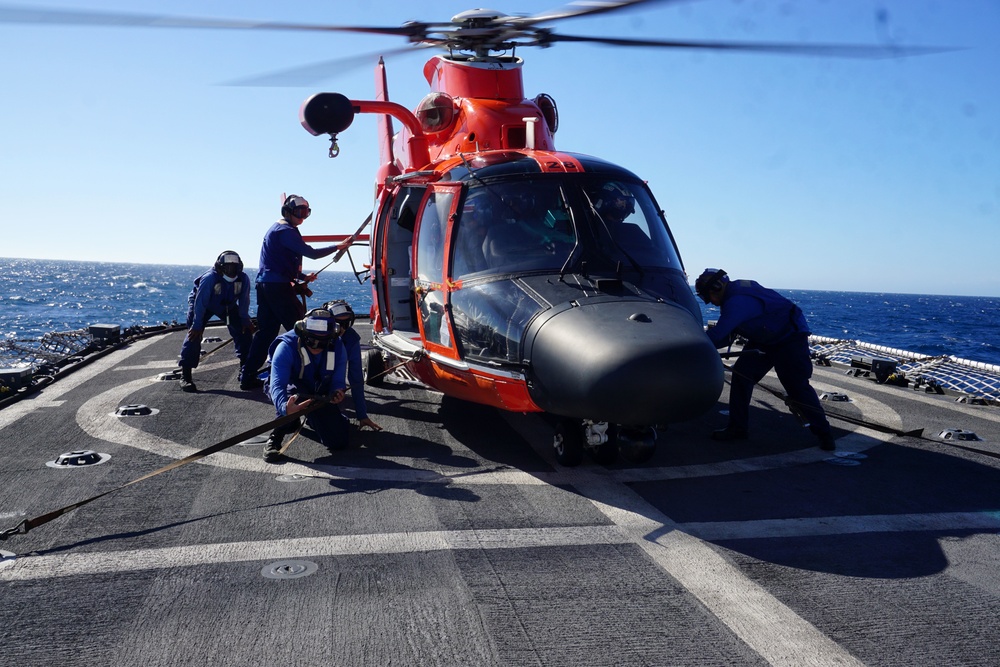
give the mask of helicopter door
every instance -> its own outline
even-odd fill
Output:
[[[414,316],[415,308],[412,297],[411,257],[414,237],[413,232],[421,200],[426,189],[420,187],[403,187],[396,194],[389,197],[379,214],[379,228],[386,230],[376,238],[375,255],[383,265],[385,269],[372,271],[377,281],[376,294],[382,319],[382,326],[391,330],[418,331]]]
[[[445,281],[446,251],[445,240],[449,237],[450,224],[455,218],[455,207],[460,197],[461,185],[432,185],[423,205],[417,230],[414,276],[414,295],[420,330],[428,350],[457,358],[457,349],[454,344],[447,302],[447,285]]]

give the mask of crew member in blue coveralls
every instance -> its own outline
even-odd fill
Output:
[[[278,337],[270,347],[271,368],[268,391],[278,417],[295,414],[310,406],[314,398],[330,396],[330,402],[308,414],[306,420],[325,446],[332,450],[346,448],[348,441],[349,423],[338,407],[345,394],[346,355],[340,339],[340,328],[329,311],[319,308],[310,311],[287,332]],[[273,430],[266,443],[263,454],[264,461],[273,461],[279,457],[283,436],[296,430],[298,419]]]
[[[288,331],[304,316],[305,308],[304,297],[312,295],[307,285],[316,279],[316,273],[302,274],[302,257],[317,259],[330,255],[341,247],[336,245],[315,249],[304,242],[298,228],[311,213],[309,203],[303,196],[291,195],[286,198],[281,209],[282,218],[269,228],[264,236],[256,281],[257,307],[257,330],[245,362],[240,372],[240,388],[246,390],[261,387],[262,381],[256,376],[267,356],[268,350],[282,326]]]
[[[368,417],[365,395],[365,383],[361,352],[361,341],[360,336],[353,328],[355,317],[354,311],[345,300],[336,300],[324,304],[324,308],[331,312],[341,329],[341,341],[344,346],[348,363],[347,376],[350,385],[355,414],[361,429],[368,428],[377,431],[381,431],[382,427]]]
[[[695,291],[703,301],[721,307],[717,325],[708,329],[708,335],[717,348],[728,345],[736,333],[749,340],[732,369],[728,426],[712,433],[712,438],[718,440],[742,440],[748,437],[749,406],[754,386],[773,368],[787,395],[787,404],[807,420],[812,433],[819,438],[821,450],[835,450],[835,440],[821,404],[809,381],[813,371],[808,344],[809,329],[801,309],[787,298],[750,280],[730,280],[724,270],[706,269],[696,280]]]
[[[243,262],[236,252],[227,250],[218,256],[213,268],[196,279],[188,299],[189,305],[187,320],[188,331],[181,348],[180,365],[182,370],[181,389],[187,392],[198,391],[192,379],[192,369],[198,366],[200,359],[201,343],[206,323],[213,315],[224,321],[234,342],[235,351],[242,365],[246,358],[252,341],[253,325],[249,315],[250,291],[250,281],[243,269]]]

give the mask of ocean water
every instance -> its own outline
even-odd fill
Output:
[[[107,323],[127,326],[185,322],[188,296],[195,278],[210,267],[83,262],[0,258],[0,339],[36,340],[48,332],[82,329],[91,324]],[[819,291],[778,289],[802,307],[814,334],[867,342],[928,355],[950,355],[1000,366],[1000,298]],[[347,299],[358,313],[367,312],[372,302],[369,284],[359,284],[353,274],[326,270],[312,286],[315,293],[308,303],[315,306],[336,298]],[[703,306],[704,320],[717,319],[720,311],[713,306]],[[255,272],[247,270],[252,280]]]
[[[36,339],[49,332],[78,330],[97,323],[118,324],[124,328],[134,325],[148,326],[174,322],[183,324],[186,319],[189,295],[195,279],[211,267],[88,262],[0,258],[0,338]],[[357,313],[367,313],[371,304],[371,292],[368,284],[361,285],[352,273],[327,270],[311,286],[315,295],[309,299],[310,306],[319,306],[326,301],[342,298],[348,300]],[[251,287],[251,316],[256,312],[255,293]],[[252,281],[257,269],[246,269]]]

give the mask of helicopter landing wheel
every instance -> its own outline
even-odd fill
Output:
[[[582,425],[572,420],[563,419],[558,422],[553,439],[553,445],[557,462],[564,466],[571,467],[579,465],[583,459],[584,451],[584,445]]]
[[[363,374],[365,384],[369,386],[383,386],[385,379],[384,372],[386,368],[385,361],[381,350],[376,348],[367,351],[363,360]]]

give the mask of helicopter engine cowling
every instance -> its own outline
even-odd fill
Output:
[[[691,419],[707,411],[718,401],[723,385],[723,367],[718,353],[699,324],[686,309],[668,302],[608,300],[595,299],[542,313],[533,320],[525,334],[524,358],[529,361],[529,393],[537,405],[545,411],[562,416],[638,426],[645,426]]]

